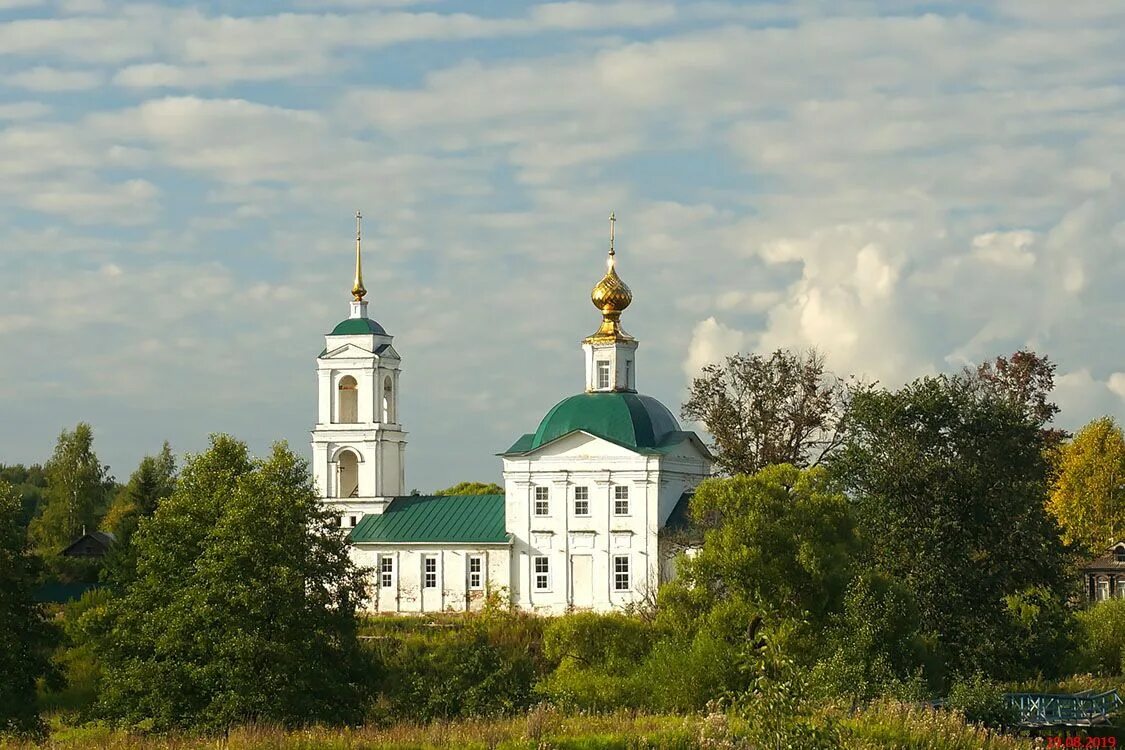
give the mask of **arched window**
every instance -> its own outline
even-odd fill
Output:
[[[383,400],[382,421],[385,423],[395,423],[392,379],[391,376],[386,376],[384,380],[383,393]]]
[[[358,388],[356,379],[351,376],[345,376],[339,380],[338,389],[338,423],[358,423]]]
[[[337,455],[337,476],[336,497],[342,498],[359,496],[358,457],[352,450],[344,450]]]

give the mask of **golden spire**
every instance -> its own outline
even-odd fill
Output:
[[[615,213],[610,214],[610,242],[607,260],[607,271],[605,275],[592,290],[591,299],[595,307],[602,311],[603,319],[599,329],[584,341],[588,342],[617,341],[630,341],[634,339],[622,329],[619,322],[621,314],[630,304],[632,300],[631,290],[617,274],[615,266]]]
[[[356,211],[356,247],[355,270],[355,276],[352,293],[356,302],[362,301],[367,292],[363,284],[362,275],[361,252],[361,225],[362,215],[360,211]]]

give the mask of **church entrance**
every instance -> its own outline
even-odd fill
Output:
[[[593,559],[591,555],[571,555],[570,560],[571,605],[576,608],[591,608],[593,604]]]

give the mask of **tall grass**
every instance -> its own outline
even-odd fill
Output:
[[[99,726],[57,729],[43,744],[0,739],[0,750],[193,750],[197,748],[227,750],[525,750],[760,750],[746,737],[747,723],[722,714],[677,716],[618,713],[598,715],[567,714],[538,707],[521,716],[503,719],[471,719],[437,722],[426,725],[404,723],[386,727],[283,729],[261,726],[240,727],[221,737],[190,735],[139,735]],[[880,702],[856,713],[835,715],[842,728],[841,750],[1027,750],[1035,746],[1030,741],[1000,735],[966,724],[956,712],[936,712],[904,704]]]
[[[966,724],[963,717],[955,711],[937,711],[908,704],[889,702],[879,702],[841,721],[848,734],[844,746],[850,750],[869,750],[893,748],[897,750],[1016,750],[1034,747],[1030,741],[999,734],[977,726]]]

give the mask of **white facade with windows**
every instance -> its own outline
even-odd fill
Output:
[[[674,571],[660,534],[674,516],[681,517],[689,495],[711,472],[712,456],[694,433],[681,430],[673,414],[656,399],[636,393],[636,340],[620,327],[620,317],[633,295],[616,273],[612,234],[607,272],[590,297],[603,316],[600,328],[582,342],[586,389],[554,406],[537,427],[501,454],[505,494],[462,497],[403,497],[406,440],[397,409],[401,360],[384,328],[368,317],[360,263],[360,240],[357,226],[356,273],[350,316],[327,335],[325,349],[317,359],[318,421],[312,435],[314,476],[325,503],[337,513],[349,534],[354,561],[370,571],[370,609],[380,612],[424,612],[475,609],[494,596],[536,613],[557,614],[576,609],[612,610],[646,602]]]

